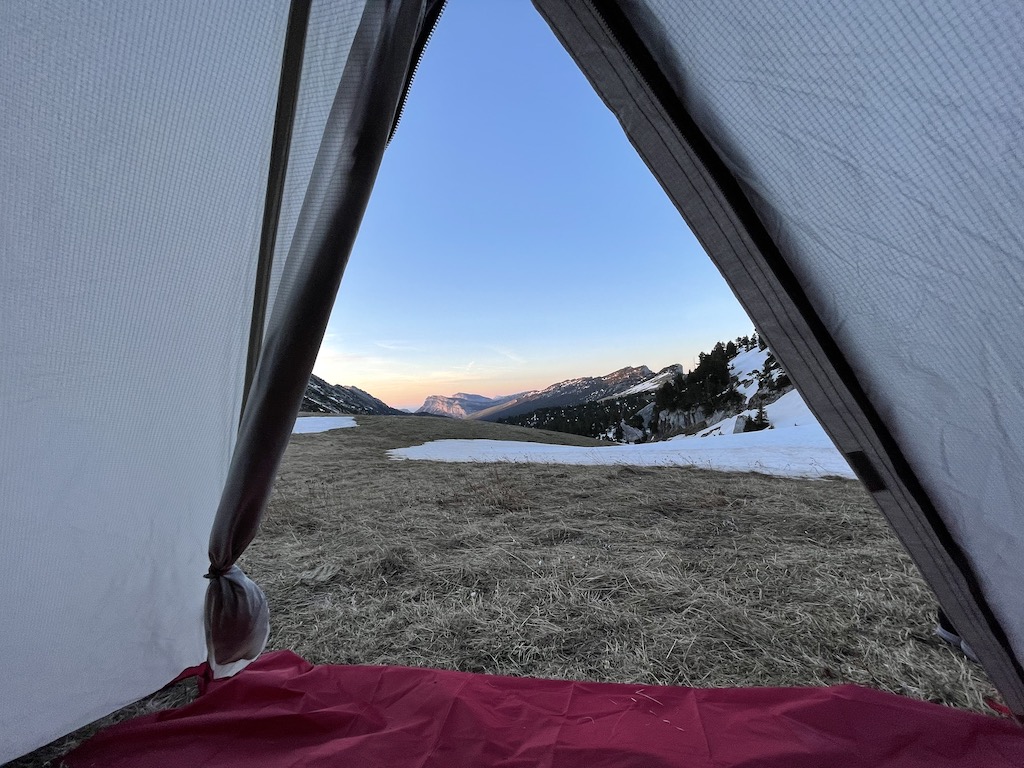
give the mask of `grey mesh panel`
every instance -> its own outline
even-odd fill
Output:
[[[0,341],[0,672],[0,763],[152,691],[205,657],[202,617],[207,538],[231,458],[239,413],[269,151],[287,9],[287,2],[102,2],[78,3],[8,0],[0,5]]]
[[[206,600],[207,640],[216,673],[235,671],[235,663],[255,657],[266,640],[268,628],[266,600],[259,588],[233,564],[256,534],[279,461],[290,438],[291,429],[317,355],[347,260],[356,236],[411,69],[415,50],[439,6],[426,0],[397,0],[367,4],[354,33],[349,55],[326,121],[315,161],[287,253],[274,254],[283,264],[239,427],[239,436],[209,539],[210,581]]]
[[[365,2],[338,3],[332,0],[320,0],[312,3],[291,145],[272,270],[269,299],[265,317],[265,327],[273,312],[274,300],[279,290],[285,262],[323,137],[331,109],[363,10]]]
[[[1024,495],[1024,387],[1024,348],[1014,341],[1024,328],[1024,190],[1020,182],[1021,137],[1024,133],[1024,6],[1013,2],[904,4],[883,2],[808,4],[787,2],[649,3],[677,66],[677,82],[687,95],[689,110],[738,178],[847,359],[977,573],[986,596],[1020,658],[1024,658],[1024,522],[1019,501]]]

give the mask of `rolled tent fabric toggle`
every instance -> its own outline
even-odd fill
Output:
[[[263,650],[269,637],[270,627],[269,605],[261,588],[247,576],[237,565],[233,565],[225,573],[211,576],[207,590],[204,614],[209,660],[217,677],[238,671],[233,665],[238,662],[255,659]]]

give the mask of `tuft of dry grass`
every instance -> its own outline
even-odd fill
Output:
[[[490,438],[597,446],[587,438],[480,422],[414,417],[359,416],[357,428],[292,437],[261,531],[239,564],[266,590],[272,610],[271,648],[290,648],[314,663],[394,664],[511,675],[694,686],[800,686],[852,682],[934,702],[988,713],[984,698],[997,696],[981,668],[954,652],[932,634],[935,604],[930,591],[860,484],[842,479],[812,481],[671,467],[456,464],[388,460],[386,450],[444,438]],[[12,764],[18,768],[43,765],[85,737],[76,740]],[[167,694],[150,709],[184,703],[192,693],[185,689]]]

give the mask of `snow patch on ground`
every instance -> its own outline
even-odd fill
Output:
[[[850,467],[812,415],[796,391],[791,391],[765,409],[775,426],[771,429],[748,433],[715,435],[707,437],[681,436],[662,442],[589,448],[535,443],[492,440],[439,440],[416,446],[388,451],[391,458],[451,462],[497,462],[587,465],[688,466],[723,471],[756,472],[780,476],[818,478],[826,476],[855,477]],[[725,427],[724,422],[710,429]]]
[[[293,426],[292,434],[298,434],[315,433],[344,428],[349,428],[357,426],[355,418],[351,416],[326,416],[322,417],[303,417],[297,418]]]
[[[586,465],[687,466],[724,471],[756,472],[781,476],[813,478],[827,476],[855,477],[848,465],[818,425],[724,436],[712,440],[676,439],[665,442],[592,448],[494,440],[441,440],[388,452],[392,458],[452,462],[493,462]]]

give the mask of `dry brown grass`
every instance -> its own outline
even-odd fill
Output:
[[[930,592],[860,484],[845,480],[807,481],[666,467],[653,468],[443,463],[388,460],[386,450],[440,438],[480,437],[594,445],[589,439],[493,424],[406,417],[357,417],[359,427],[292,438],[260,535],[240,564],[267,592],[273,615],[272,648],[290,648],[313,662],[415,665],[502,674],[697,686],[815,685],[852,682],[986,713],[983,697],[996,695],[983,672],[932,635],[935,605]],[[46,765],[40,758],[17,766]]]
[[[422,665],[501,674],[710,686],[857,683],[984,712],[983,697],[994,694],[982,671],[932,636],[935,601],[860,484],[844,480],[811,481],[673,468],[591,467],[389,461],[384,451],[440,437],[480,437],[594,444],[586,439],[482,423],[395,417],[359,417],[359,428],[293,439],[260,536],[242,564],[266,590],[277,617],[271,641],[318,662]]]

